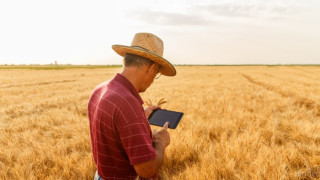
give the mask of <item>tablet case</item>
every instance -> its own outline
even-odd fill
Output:
[[[161,127],[167,122],[169,122],[169,126],[168,127],[172,129],[175,129],[180,121],[183,115],[183,113],[179,112],[165,110],[159,109],[156,110],[155,109],[149,117],[149,123],[152,125],[161,126]]]

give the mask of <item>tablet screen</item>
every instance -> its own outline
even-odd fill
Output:
[[[168,127],[172,129],[175,129],[180,121],[183,115],[183,113],[179,112],[165,110],[159,109],[156,110],[155,109],[151,115],[150,115],[149,119],[149,123],[152,125],[161,126],[161,127],[167,122],[169,122],[169,126]]]

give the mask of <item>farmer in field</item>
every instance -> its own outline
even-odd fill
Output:
[[[124,57],[122,72],[115,75],[112,79],[97,86],[92,93],[88,103],[88,113],[90,124],[90,131],[93,156],[97,169],[95,179],[135,179],[139,176],[141,178],[157,178],[157,172],[163,161],[165,148],[170,144],[170,137],[167,130],[168,124],[167,122],[159,132],[152,133],[147,117],[159,106],[150,106],[144,109],[142,105],[144,103],[139,94],[140,92],[144,92],[160,75],[172,76],[176,76],[176,71],[172,64],[163,58],[163,43],[161,39],[154,35],[149,33],[137,33],[132,42],[131,46],[113,45],[112,47],[115,52]]]

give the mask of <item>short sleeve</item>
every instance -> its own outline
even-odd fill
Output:
[[[138,112],[132,112],[127,108],[125,108],[126,112],[119,113],[120,116],[118,116],[121,123],[119,122],[116,123],[116,127],[118,132],[121,143],[129,159],[131,165],[140,163],[154,159],[156,155],[155,149],[153,148],[152,141],[152,136],[149,124],[143,112],[141,112],[139,108]],[[144,109],[141,107],[142,111]]]

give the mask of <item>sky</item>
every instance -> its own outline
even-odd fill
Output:
[[[113,1],[103,0],[99,1],[95,0],[57,0],[53,1],[41,0],[12,0],[8,1],[2,0],[0,4],[0,64],[50,64],[56,61],[60,64],[90,64],[97,65],[122,64],[122,57],[116,54],[110,47],[114,44],[130,45],[136,32],[150,32],[161,38],[164,43],[164,58],[175,64],[320,64],[320,0],[188,0],[119,0]]]

